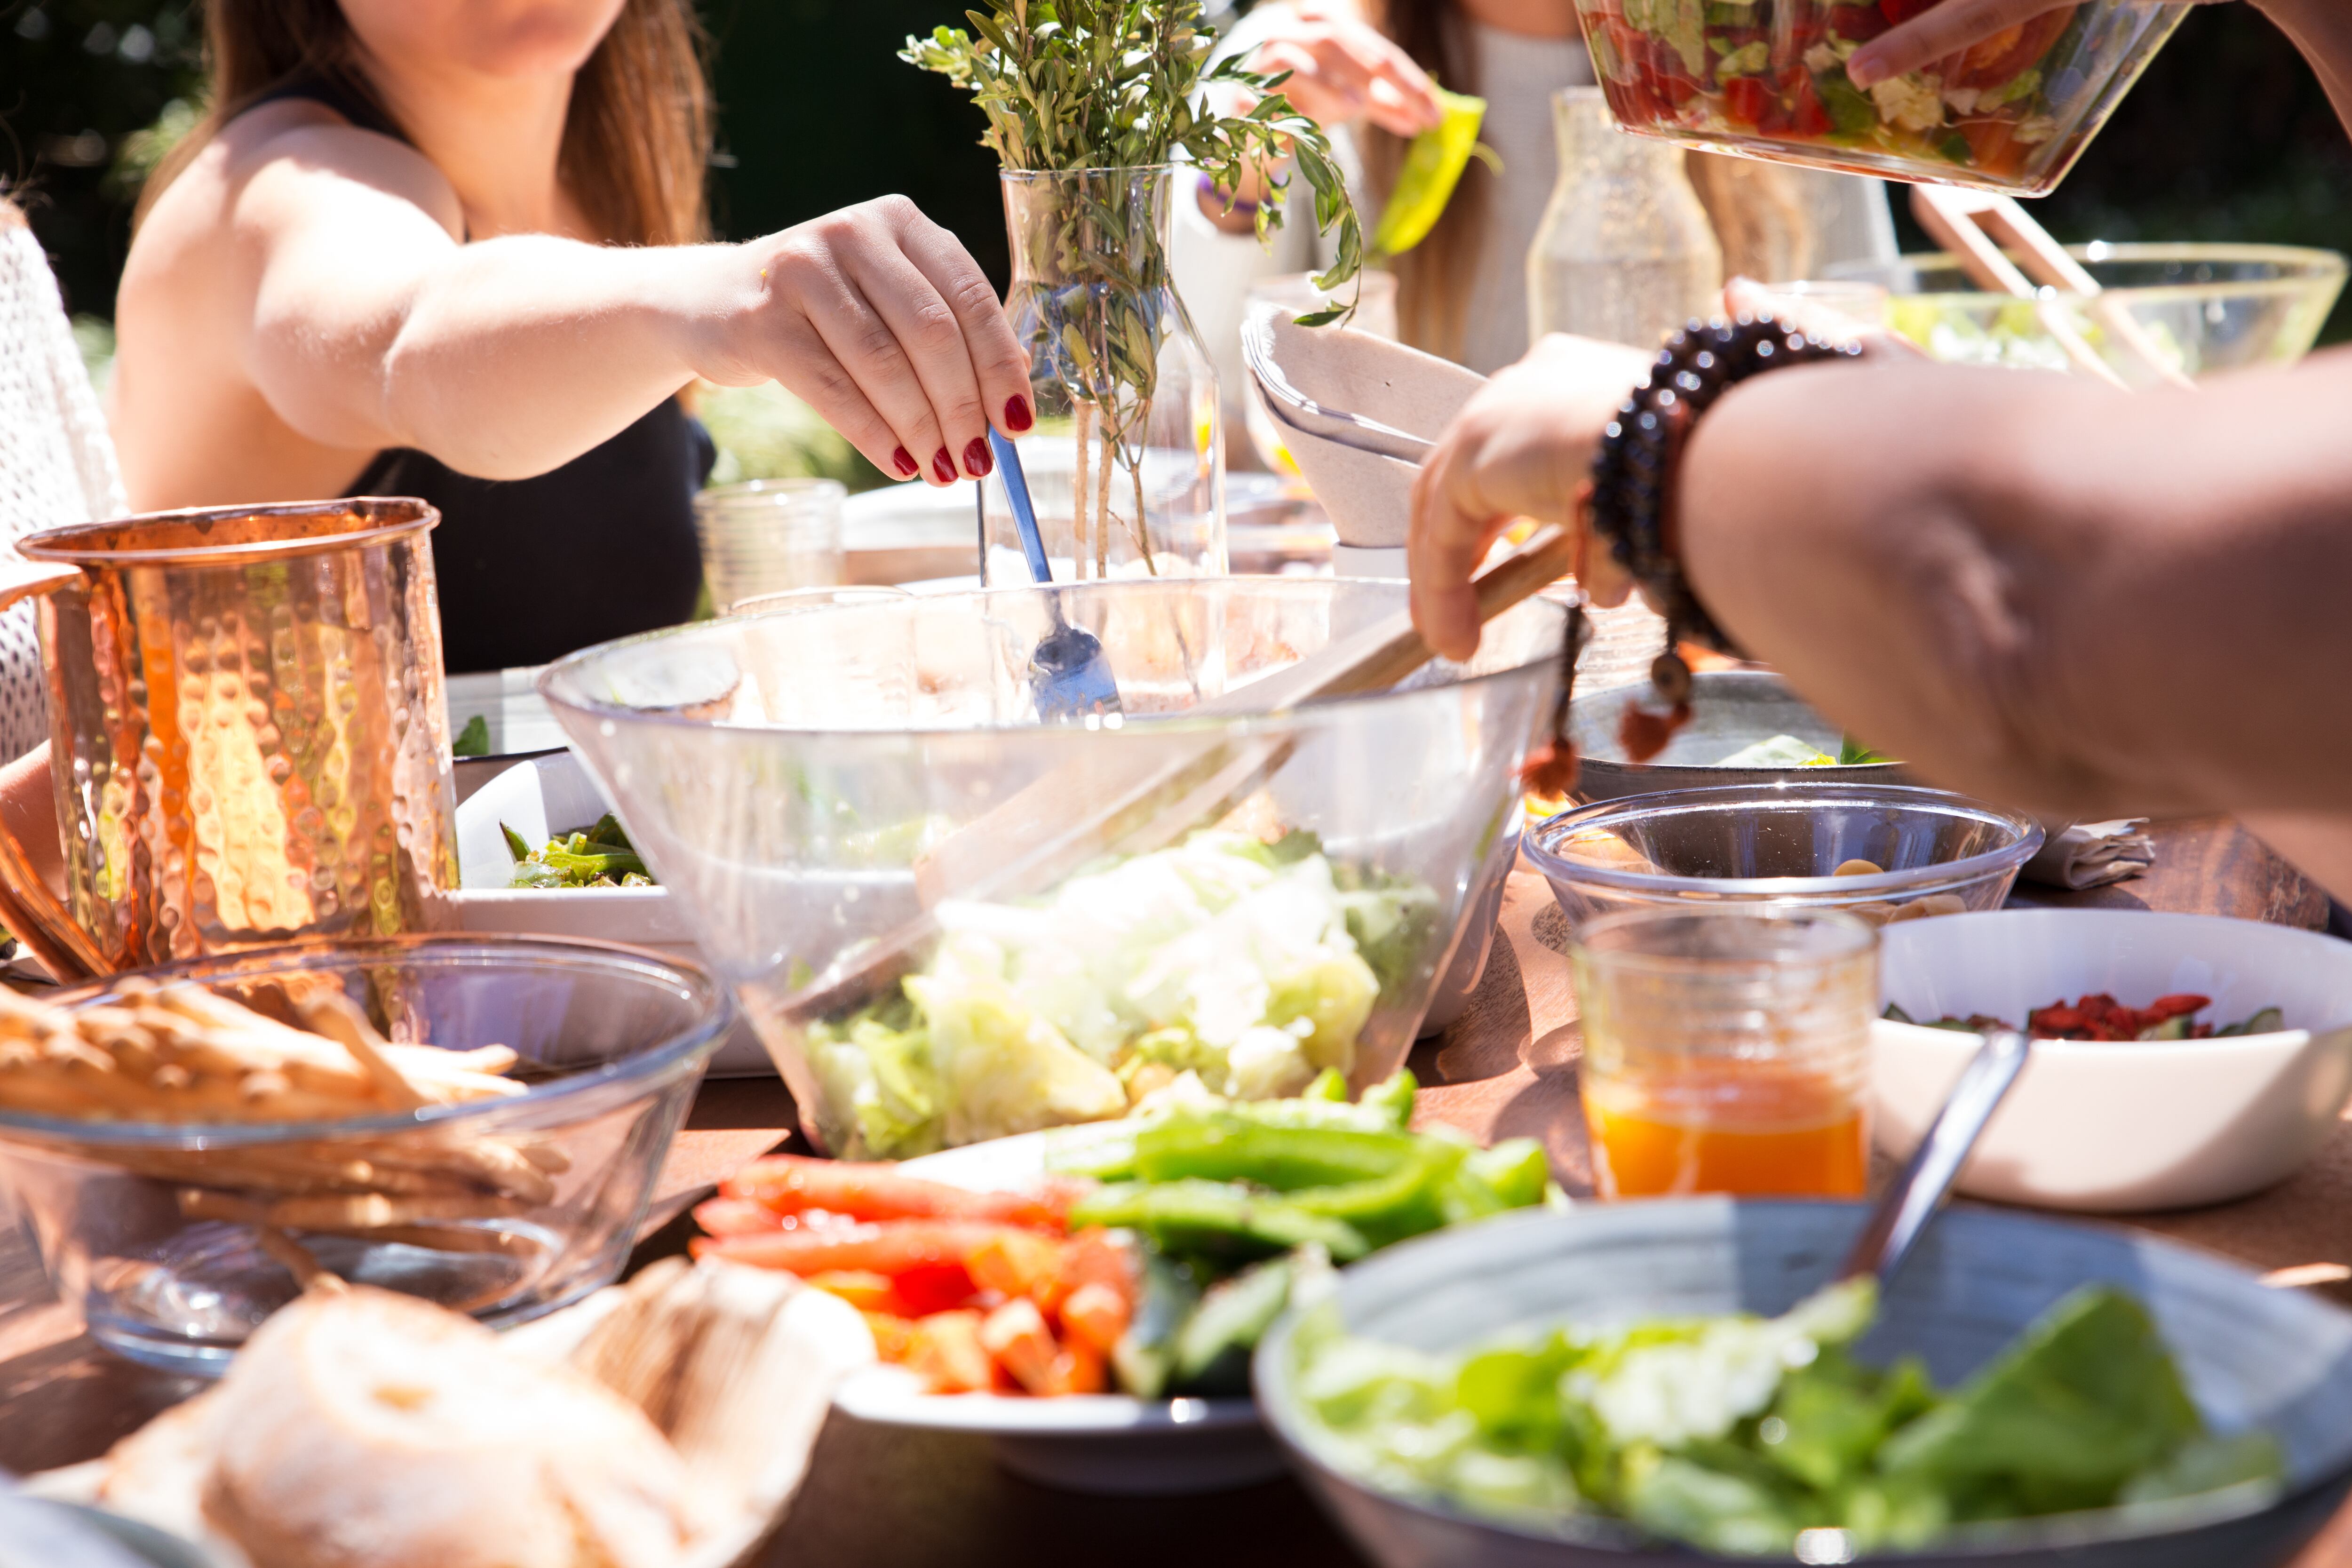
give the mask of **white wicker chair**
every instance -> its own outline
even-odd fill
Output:
[[[0,552],[13,561],[15,542],[34,531],[121,515],[128,510],[105,418],[75,343],[54,276],[37,239],[15,207],[0,198]],[[0,762],[21,756],[47,738],[45,690],[31,605],[0,614]]]

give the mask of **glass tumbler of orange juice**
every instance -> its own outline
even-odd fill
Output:
[[[1571,951],[1583,1032],[1581,1090],[1600,1194],[1611,1198],[1710,1193],[1751,1195],[1860,1196],[1867,1185],[1869,1142],[1865,1108],[1871,1023],[1878,999],[1877,933],[1872,926],[1843,911],[1747,907],[1691,910],[1636,910],[1596,920],[1580,929]]]

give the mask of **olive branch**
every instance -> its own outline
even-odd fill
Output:
[[[1267,196],[1256,205],[1255,226],[1262,242],[1283,224],[1290,178],[1270,171],[1285,156],[1312,194],[1318,232],[1337,232],[1335,261],[1313,281],[1329,294],[1360,274],[1362,247],[1360,225],[1325,134],[1278,91],[1288,74],[1253,73],[1234,58],[1209,66],[1215,31],[1202,24],[1201,0],[998,0],[992,13],[967,12],[974,36],[942,25],[927,38],[910,37],[900,58],[971,90],[988,121],[982,139],[1007,170],[1041,173],[1104,171],[1106,177],[1080,182],[1048,233],[1013,233],[1013,242],[1028,252],[1020,269],[1042,330],[1030,350],[1069,394],[1078,424],[1077,504],[1073,508],[1081,561],[1091,520],[1097,575],[1105,569],[1112,462],[1129,470],[1135,503],[1129,533],[1149,570],[1156,571],[1144,522],[1143,447],[1152,405],[1169,292],[1150,178],[1117,179],[1116,171],[1155,171],[1181,151],[1231,203],[1246,170],[1266,170]],[[1229,85],[1255,95],[1247,114],[1220,115],[1195,102],[1201,89]],[[1312,326],[1343,318],[1352,302],[1300,319]],[[1089,486],[1088,453],[1098,430],[1104,455]]]

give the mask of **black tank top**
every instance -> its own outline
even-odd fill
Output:
[[[556,469],[521,480],[488,480],[464,475],[418,449],[393,448],[378,452],[346,494],[417,497],[438,508],[443,519],[433,540],[446,668],[456,674],[540,664],[591,644],[685,621],[694,610],[702,580],[691,500],[712,469],[715,448],[705,428],[667,398],[620,433]],[[291,78],[255,101],[304,99],[331,107],[356,127],[407,141],[395,123],[365,95],[323,77]]]

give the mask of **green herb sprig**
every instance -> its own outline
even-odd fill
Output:
[[[999,0],[989,13],[966,12],[972,31],[940,26],[928,37],[909,37],[901,58],[971,90],[987,120],[982,139],[1007,170],[1034,173],[1157,169],[1181,152],[1232,203],[1245,172],[1287,160],[1311,193],[1318,232],[1336,234],[1334,264],[1314,280],[1328,295],[1360,275],[1363,241],[1360,222],[1325,133],[1279,92],[1288,75],[1251,72],[1234,57],[1210,65],[1215,30],[1203,23],[1202,0]],[[1136,517],[1128,527],[1146,564],[1153,558],[1143,523],[1142,449],[1156,391],[1159,348],[1175,324],[1164,308],[1168,265],[1156,234],[1150,181],[1092,181],[1058,216],[1050,250],[1024,268],[1040,331],[1029,346],[1043,370],[1067,389],[1077,423],[1080,555],[1090,518],[1099,564],[1109,522],[1108,479],[1114,461],[1131,477]],[[1261,241],[1283,225],[1290,177],[1268,173],[1270,190],[1255,215]],[[1201,89],[1231,85],[1256,95],[1246,114],[1219,115],[1195,102]],[[1088,452],[1098,434],[1103,448],[1097,494],[1087,498]],[[1345,317],[1354,300],[1300,319],[1312,326]],[[1015,247],[1039,243],[1016,233]]]
[[[1290,73],[1255,73],[1232,56],[1205,69],[1215,38],[1198,0],[1006,0],[991,14],[966,13],[977,37],[942,25],[928,39],[910,37],[900,58],[940,74],[972,92],[989,122],[982,139],[1008,169],[1035,172],[1157,166],[1180,149],[1231,199],[1247,168],[1273,164],[1286,153],[1313,193],[1318,232],[1339,231],[1334,263],[1314,282],[1329,294],[1359,275],[1362,250],[1360,226],[1326,134],[1278,91]],[[1198,113],[1193,103],[1198,89],[1223,85],[1240,86],[1257,96],[1248,113],[1237,116]],[[1282,226],[1288,179],[1276,174],[1268,180],[1277,195],[1257,205],[1256,224],[1262,238]]]

